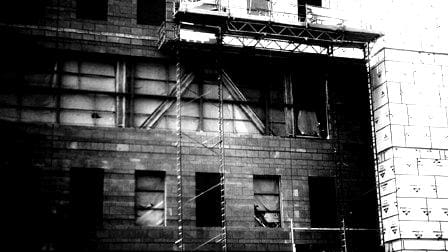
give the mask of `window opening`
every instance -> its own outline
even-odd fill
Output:
[[[221,201],[220,188],[214,186],[220,183],[220,177],[219,173],[196,173],[196,195],[198,196],[196,199],[196,225],[200,227],[215,227],[221,225]],[[211,187],[215,187],[214,188],[210,190]]]
[[[137,225],[146,226],[163,226],[165,223],[165,172],[143,171],[136,171],[135,176],[136,183],[135,188],[136,223]]]
[[[257,226],[275,228],[281,226],[280,209],[279,179],[275,177],[254,176],[253,182],[254,192],[254,199],[255,225]]]
[[[165,19],[166,6],[165,5],[165,0],[138,0],[137,3],[137,22],[138,24],[149,25],[160,25]]]
[[[309,189],[310,210],[311,222],[311,227],[337,227],[337,218],[336,214],[337,210],[336,204],[336,200],[335,179],[332,177],[308,177]]]
[[[107,20],[108,6],[108,0],[77,0],[77,17],[81,19],[103,20]]]

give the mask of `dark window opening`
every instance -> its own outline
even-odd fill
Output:
[[[34,24],[43,18],[45,11],[45,4],[44,0],[16,0],[12,1],[3,1],[0,10],[0,22],[15,23],[30,24]]]
[[[136,171],[135,176],[136,183],[135,186],[135,195],[136,217],[136,224],[143,226],[163,226],[165,223],[165,194],[164,196],[165,188],[165,172],[145,171]]]
[[[281,226],[280,207],[280,200],[279,181],[278,177],[258,176],[254,176],[253,180],[254,194],[254,212],[255,226],[264,227],[276,228]]]
[[[77,0],[77,17],[81,19],[103,20],[107,20],[108,6],[108,0]]]
[[[294,70],[292,84],[293,82],[293,95],[295,126],[295,135],[302,136],[313,136],[322,138],[326,138],[328,134],[327,129],[327,95],[326,82],[323,76],[324,74],[319,71],[316,64],[308,63],[295,71]]]
[[[196,225],[200,227],[213,227],[221,225],[221,202],[220,187],[218,186],[220,182],[220,174],[216,173],[196,173]]]
[[[103,209],[103,191],[104,171],[103,169],[87,168],[80,168],[78,169],[72,169],[70,174],[71,196],[71,215],[74,226],[82,230],[95,230],[95,228],[102,225]]]
[[[306,13],[306,9],[305,5],[307,5],[318,6],[318,7],[322,6],[322,1],[320,0],[298,0],[298,13],[300,22],[305,20]]]
[[[308,181],[309,185],[310,214],[311,218],[311,227],[337,227],[337,214],[336,199],[335,182],[334,178],[330,177],[309,177]]]
[[[166,4],[165,0],[138,0],[137,3],[137,22],[138,24],[149,25],[160,25],[165,19],[166,7],[165,3]]]

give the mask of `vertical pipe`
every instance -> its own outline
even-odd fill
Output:
[[[176,53],[176,97],[177,119],[177,180],[177,203],[178,225],[178,239],[176,243],[180,251],[184,251],[183,234],[183,205],[182,199],[183,195],[182,174],[182,141],[181,106],[181,76],[180,53],[179,44]]]
[[[366,43],[364,50],[364,58],[366,66],[367,76],[367,81],[369,96],[370,117],[372,140],[371,138],[372,143],[373,155],[374,166],[376,179],[377,207],[378,218],[379,220],[378,224],[379,226],[380,244],[384,246],[384,238],[382,220],[381,201],[381,197],[379,187],[380,183],[379,182],[378,167],[379,165],[378,160],[378,156],[377,158],[378,152],[376,142],[376,132],[374,119],[373,96],[373,88],[371,84],[370,65],[370,52],[369,43]]]
[[[220,63],[220,52],[222,41],[222,35],[220,30],[218,36],[218,49],[216,65],[217,71],[218,88],[219,104],[219,137],[220,161],[220,165],[219,169],[221,177],[220,178],[220,183],[221,217],[221,224],[222,232],[221,237],[222,247],[222,251],[227,252],[227,238],[226,215],[225,187],[225,164],[224,141],[224,133],[223,96],[222,70]]]
[[[293,219],[290,219],[290,224],[291,240],[292,252],[296,252],[295,243],[294,232]]]

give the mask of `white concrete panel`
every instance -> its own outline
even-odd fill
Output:
[[[387,104],[374,111],[374,115],[375,129],[377,132],[386,126],[390,124],[390,121],[389,108]]]
[[[448,177],[435,176],[436,183],[437,193],[438,198],[448,198]]]
[[[391,130],[392,144],[394,146],[406,146],[405,131],[405,126],[397,125],[392,125],[390,126]]]
[[[430,128],[431,134],[431,147],[433,148],[446,149],[448,145],[448,127],[442,128],[436,128],[432,127]]]
[[[380,183],[387,181],[391,179],[395,178],[395,173],[394,168],[395,170],[394,164],[392,159],[390,159],[380,163],[378,166],[378,171]]]
[[[408,156],[409,157],[398,158],[394,158],[394,169],[396,174],[407,175],[418,175],[417,163],[417,159],[416,157]]]
[[[408,125],[408,117],[407,106],[404,104],[400,104],[390,103],[389,106],[390,116],[390,120],[391,124],[406,125]]]
[[[398,204],[396,196],[396,193],[392,193],[383,197],[381,197],[381,202],[382,218],[387,218],[398,215]]]
[[[397,198],[399,216],[400,220],[425,221],[429,220],[428,219],[427,210],[426,199],[424,198]]]
[[[381,197],[385,196],[389,194],[397,192],[396,182],[395,179],[394,179],[387,181],[380,184],[380,191]]]
[[[379,152],[391,147],[392,146],[390,128],[388,127],[386,127],[382,129],[377,131],[376,134],[377,145],[377,149]]]
[[[437,198],[436,191],[435,181],[433,176],[427,176],[405,175],[397,175],[396,177],[397,197],[411,197],[416,198],[420,197]]]
[[[385,218],[383,221],[384,240],[387,241],[395,240],[396,239],[400,238],[400,232],[399,225],[398,216],[394,216],[396,217]]]
[[[431,141],[429,127],[417,126],[405,126],[405,130],[406,144],[407,147],[417,147],[430,148],[431,146]]]
[[[418,166],[419,174],[422,175],[444,176],[448,176],[448,160],[430,159],[419,159],[418,162]]]
[[[416,221],[400,221],[401,238],[416,239],[436,239],[438,234],[440,234],[440,225],[438,222]],[[421,246],[417,249],[423,249]],[[430,247],[426,247],[426,249],[430,248]],[[434,245],[429,245],[432,247]],[[416,249],[416,247],[413,248]]]
[[[420,249],[428,251],[435,251],[433,250],[440,251],[445,251],[445,244],[443,240],[425,240],[421,239],[419,240],[412,239],[408,240],[404,240],[403,243],[405,249],[408,249],[414,251],[417,249]]]
[[[448,222],[448,199],[428,199],[427,201],[429,213],[429,220],[432,221],[443,221]]]
[[[376,87],[386,82],[386,73],[385,64],[386,63],[382,62],[375,67],[371,70],[372,86],[375,87]]]
[[[386,84],[385,84],[378,86],[373,92],[373,109],[375,110],[384,105],[387,103],[388,103],[387,92]]]

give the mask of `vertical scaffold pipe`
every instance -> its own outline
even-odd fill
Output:
[[[181,109],[181,73],[180,54],[180,50],[179,45],[176,50],[176,97],[177,119],[177,171],[177,204],[178,226],[178,240],[176,240],[176,244],[180,251],[184,251],[183,230],[183,203],[182,199],[183,195],[182,174],[182,129],[181,116],[182,118]]]
[[[379,170],[378,151],[376,141],[376,132],[374,115],[373,98],[373,89],[371,76],[370,71],[371,67],[370,62],[370,44],[366,42],[364,49],[364,57],[367,76],[367,81],[369,96],[370,121],[371,127],[371,140],[375,173],[376,180],[377,210],[379,221],[378,220],[379,230],[383,230],[382,219],[381,199],[381,195],[379,189],[380,182],[379,181],[379,173],[378,175]],[[384,233],[379,231],[380,239],[380,244],[384,246]]]
[[[218,79],[217,77],[218,83],[219,109],[219,135],[220,165],[219,169],[220,175],[220,183],[221,217],[221,235],[222,251],[227,252],[227,238],[226,215],[225,188],[225,164],[224,141],[224,136],[223,103],[223,94],[222,71],[220,61],[220,48],[222,40],[221,34],[218,34],[218,51],[216,64]]]

